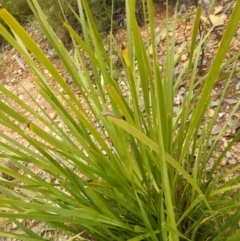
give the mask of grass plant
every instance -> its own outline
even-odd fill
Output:
[[[0,158],[14,164],[21,171],[14,171],[1,161],[0,170],[15,180],[0,179],[0,217],[4,219],[0,227],[12,222],[22,231],[18,234],[0,230],[0,236],[25,240],[47,240],[47,238],[23,225],[20,220],[37,220],[80,240],[83,230],[97,240],[121,240],[136,241],[140,240],[169,241],[187,240],[212,241],[223,240],[234,241],[240,235],[238,230],[240,213],[239,204],[239,175],[224,182],[226,176],[239,169],[239,165],[223,173],[218,170],[219,165],[229,149],[240,139],[240,133],[236,135],[220,156],[215,160],[212,169],[207,168],[210,159],[222,135],[226,129],[225,124],[218,136],[213,138],[211,133],[219,111],[218,107],[211,119],[207,114],[211,101],[211,92],[215,84],[221,80],[221,73],[226,67],[223,63],[231,42],[239,23],[240,0],[237,0],[215,57],[208,72],[196,84],[196,78],[202,47],[209,36],[210,32],[197,40],[201,9],[197,9],[192,37],[186,49],[179,53],[175,53],[175,34],[166,38],[166,63],[159,63],[157,52],[153,5],[151,0],[147,0],[146,12],[149,19],[150,47],[145,46],[135,16],[134,1],[125,1],[127,30],[126,46],[116,45],[113,36],[107,53],[94,22],[86,0],[77,0],[80,15],[75,14],[77,19],[82,25],[84,38],[80,37],[71,26],[65,23],[66,28],[71,36],[75,52],[71,56],[47,22],[45,16],[36,0],[27,0],[29,5],[47,38],[66,69],[81,96],[77,95],[39,47],[6,9],[0,7],[0,16],[13,32],[15,38],[0,24],[0,33],[25,59],[34,72],[33,80],[38,85],[38,92],[59,118],[61,125],[52,119],[51,115],[32,97],[35,106],[30,106],[7,89],[4,85],[0,85],[0,124],[18,134],[28,145],[19,142],[4,133],[0,133]],[[186,91],[180,110],[174,113],[174,98],[182,83],[185,83]],[[184,51],[188,51],[190,57],[176,79],[174,69]],[[223,100],[234,72],[233,67],[231,72],[226,73],[226,86],[220,97],[219,107]],[[124,68],[120,72],[111,59],[113,50],[117,52]],[[47,70],[56,83],[57,88],[51,88],[44,70]],[[174,22],[166,28],[165,32],[174,31],[178,22],[176,16]],[[47,178],[43,178],[35,173],[36,169],[45,173]],[[228,64],[236,65],[240,52]],[[231,117],[239,106],[239,101],[230,115]],[[124,83],[127,94],[122,89],[120,83]],[[89,75],[89,69],[93,74],[93,80]],[[25,111],[19,111],[12,103]],[[31,98],[31,93],[25,91]],[[36,111],[36,105],[41,113]],[[88,66],[84,55],[88,60]]]

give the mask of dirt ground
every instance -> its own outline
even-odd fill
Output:
[[[31,70],[22,57],[16,51],[9,46],[4,46],[0,52],[0,84],[5,86],[9,90],[25,102],[32,106],[34,104],[30,97],[26,94],[24,88],[36,99],[39,104],[44,107],[45,111],[54,117],[54,112],[44,101],[39,94],[37,87],[33,79]],[[229,120],[227,118],[240,99],[240,74],[236,74],[232,79],[225,98],[224,102],[220,108],[218,119],[212,134],[217,135],[224,122],[228,120],[228,132],[221,137],[221,141],[212,159],[212,166],[215,159],[238,132],[240,132],[240,109],[238,108],[234,117]],[[220,0],[213,10],[212,15],[216,17],[221,16],[222,23],[217,27],[217,32],[213,31],[204,49],[204,54],[202,67],[196,78],[197,81],[202,75],[208,71],[219,45],[220,40],[219,36],[223,33],[236,0]],[[44,37],[40,28],[37,22],[33,21],[25,27],[32,37],[49,57],[53,63],[62,75],[68,82],[68,76],[66,71],[63,67],[60,60],[54,54],[50,45]],[[165,45],[165,37],[162,31],[166,25],[166,18],[165,7],[156,4],[155,9],[155,19],[156,33],[158,37],[158,49],[159,61],[164,62],[166,54]],[[187,20],[180,22],[176,30],[176,53],[191,37],[193,25],[193,18],[189,17]],[[240,142],[237,142],[227,154],[222,163],[220,168],[226,171],[234,165],[240,164]],[[213,115],[218,103],[220,95],[225,86],[225,81],[222,81],[216,85],[212,94],[213,101],[209,116]],[[238,53],[240,48],[240,26],[232,41],[231,46],[227,54],[226,61]],[[123,26],[116,31],[115,36],[119,44],[126,43],[126,31]],[[184,94],[184,83],[177,93],[174,100],[176,110],[181,105],[181,101]],[[0,131],[27,145],[17,134],[0,125]],[[141,26],[141,33],[145,43],[149,44],[148,26]],[[188,59],[188,53],[182,56],[176,69],[176,75],[183,65]],[[189,4],[181,14],[189,14],[194,12],[195,8],[194,4]],[[5,227],[12,232],[16,232],[16,227],[12,224]],[[211,27],[206,20],[203,19],[205,31]],[[31,222],[27,225],[32,227],[33,231],[39,224]],[[49,82],[52,87],[56,88],[55,82],[49,77]],[[51,238],[54,240],[67,240],[67,236],[59,237],[57,239]],[[174,8],[170,5],[170,13],[173,13]],[[0,237],[0,241],[7,240],[12,240]],[[73,84],[69,80],[69,84],[74,88]],[[170,15],[169,22],[174,18]],[[240,60],[237,67],[240,69]],[[49,237],[53,234],[50,233],[46,235]],[[0,94],[0,99],[5,98]],[[34,122],[34,116],[31,116],[31,117]],[[41,109],[37,109],[40,114]],[[233,175],[239,175],[237,172]],[[79,99],[81,102],[81,95]]]

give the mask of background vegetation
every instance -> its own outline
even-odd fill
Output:
[[[78,12],[78,6],[77,1],[73,0],[43,0],[38,2],[47,16],[49,22],[54,30],[58,35],[61,40],[67,45],[70,40],[68,37],[68,35],[63,26],[63,21],[67,21],[79,34],[81,31],[81,25],[76,19],[74,15],[68,5],[70,5],[75,12]],[[123,25],[125,17],[125,0],[106,0],[102,1],[92,0],[87,0],[90,8],[98,30],[103,33],[109,32],[111,25],[111,20],[113,17],[113,30]],[[26,24],[33,16],[32,12],[26,0],[2,0],[1,2],[4,7],[22,24]],[[143,24],[143,17],[142,0],[136,0],[136,14],[139,24]],[[3,40],[2,36],[0,37],[0,45]]]

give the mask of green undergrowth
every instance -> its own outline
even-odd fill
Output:
[[[82,31],[81,25],[76,19],[72,11],[78,12],[78,1],[74,0],[40,0],[39,3],[45,14],[47,19],[54,31],[65,45],[66,46],[70,47],[71,43],[71,40],[68,33],[64,27],[62,22],[67,21],[80,35]],[[125,13],[124,0],[104,1],[88,0],[88,4],[91,10],[92,15],[94,18],[98,31],[103,35],[107,34],[111,28],[111,21],[112,19],[113,31],[124,25]],[[33,13],[26,0],[1,0],[1,4],[22,24],[25,25],[33,20]],[[136,5],[136,14],[139,24],[142,25],[144,21],[144,16],[142,4],[142,0],[137,0]],[[0,39],[0,44],[4,42],[2,36]],[[3,25],[5,23],[2,21]]]

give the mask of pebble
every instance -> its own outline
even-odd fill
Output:
[[[199,0],[198,3],[201,4],[203,3],[207,8],[210,4],[210,1],[208,0]]]
[[[36,98],[37,101],[40,100],[41,96],[39,93]]]
[[[175,68],[174,70],[174,74],[175,76],[180,74],[182,70],[182,68]]]
[[[12,80],[9,82],[14,83],[16,82],[16,78],[12,78],[14,79],[10,79]]]
[[[236,76],[237,79],[240,79],[240,73],[237,73]]]
[[[187,9],[186,5],[183,3],[182,3],[179,8],[178,14],[179,16],[183,14]]]
[[[214,135],[220,134],[218,133],[221,131],[222,127],[217,125],[218,126],[215,126],[212,130],[211,134]]]
[[[174,105],[173,110],[174,113],[179,113],[181,109],[179,107],[175,107]]]
[[[22,100],[24,99],[23,95],[19,95],[19,99]]]
[[[208,112],[208,115],[211,119],[214,115],[215,111],[212,109],[211,108]]]
[[[235,86],[235,90],[240,90],[240,82],[238,82]],[[240,79],[240,76],[239,77]]]
[[[120,84],[121,86],[125,86],[125,85],[124,81],[121,81]]]
[[[186,61],[187,59],[187,55],[185,54],[184,53],[181,57],[181,61]]]
[[[227,175],[224,179],[225,182],[228,182],[230,179],[229,175],[228,177]]]
[[[206,46],[206,48],[211,49],[213,48],[214,44],[215,43],[207,43]]]
[[[211,139],[208,143],[208,147],[211,147],[213,145],[213,141]]]
[[[183,99],[183,97],[181,95],[177,95],[174,99],[174,104],[177,104],[178,105],[182,103]]]
[[[224,116],[226,114],[221,112],[217,115],[220,117],[220,118]]]
[[[208,164],[206,168],[207,171],[212,169],[214,165],[214,159],[212,158],[210,158],[208,162]]]
[[[18,69],[17,72],[20,76],[22,73],[22,69]]]
[[[225,166],[227,163],[227,159],[225,158],[223,159],[222,160],[220,164],[222,165],[220,166]]]
[[[230,152],[227,152],[226,154],[226,158],[230,159],[232,156]]]
[[[228,159],[228,162],[230,165],[234,165],[238,162],[234,159],[230,159],[229,161]]]
[[[55,119],[57,115],[56,112],[53,112],[49,115],[51,119]]]

